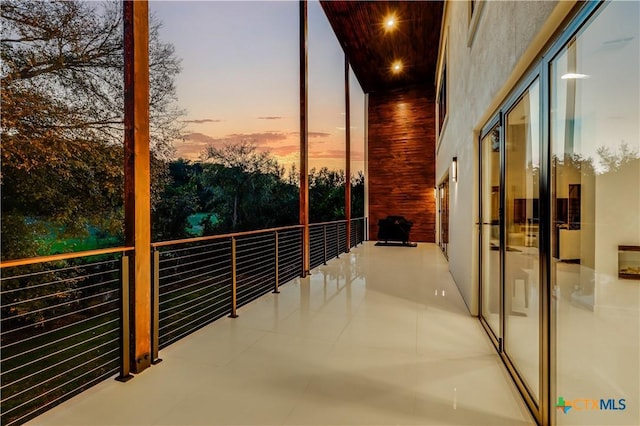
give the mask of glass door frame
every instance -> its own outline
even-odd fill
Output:
[[[450,188],[450,176],[448,171],[440,182],[435,188],[438,219],[438,244],[443,255],[448,259],[449,227],[449,208],[450,202],[449,198]],[[446,223],[446,227],[442,225]],[[446,201],[443,203],[443,199]]]
[[[479,270],[478,274],[479,304],[478,315],[481,323],[487,332],[507,369],[533,416],[539,424],[548,424],[545,420],[549,404],[549,333],[549,289],[548,268],[546,264],[548,260],[548,239],[547,235],[549,216],[543,214],[547,211],[549,159],[549,148],[545,115],[548,111],[548,100],[545,94],[547,77],[543,71],[543,61],[538,61],[522,79],[518,85],[512,90],[512,94],[502,103],[497,112],[483,128],[478,137],[479,167],[478,183],[479,205],[478,225],[480,230],[479,235],[478,260]],[[506,195],[505,191],[506,177],[506,118],[536,80],[539,82],[539,132],[540,136],[539,147],[540,162],[538,215],[540,219],[539,240],[539,316],[539,385],[540,393],[539,398],[532,394],[517,369],[513,361],[505,351],[504,337],[506,328],[505,301],[505,274],[506,246],[505,213]],[[482,177],[483,157],[482,141],[496,127],[500,127],[500,169],[499,232],[500,322],[499,336],[496,336],[483,315],[482,255],[483,187]]]
[[[503,270],[502,266],[499,267],[499,303],[500,317],[499,322],[500,326],[497,335],[491,327],[483,314],[484,303],[483,294],[483,259],[482,255],[483,233],[483,198],[484,194],[483,187],[483,151],[482,142],[496,127],[500,128],[499,137],[500,157],[499,162],[499,166],[502,171],[503,167],[503,145],[502,115],[499,111],[485,126],[479,135],[478,142],[478,157],[479,161],[478,174],[479,190],[478,219],[477,223],[479,228],[478,243],[478,289],[478,316],[482,325],[491,339],[497,351],[502,353],[502,339],[504,327],[503,316],[504,309],[503,290],[502,286],[503,280]],[[499,265],[503,264],[502,254],[502,248],[504,243],[503,238],[502,224],[503,220],[503,175],[502,172],[500,178],[499,211],[499,244],[500,248],[499,257]]]

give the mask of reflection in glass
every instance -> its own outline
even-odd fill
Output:
[[[482,315],[493,331],[496,337],[501,337],[500,330],[500,231],[501,226],[499,213],[500,203],[500,128],[496,126],[481,142],[481,170],[482,174],[481,189],[482,193],[481,208],[481,255],[482,263],[481,267],[482,273],[481,277],[482,293]]]
[[[631,401],[624,410],[575,411],[571,416],[557,415],[557,424],[637,424],[640,417],[637,403],[640,399],[639,385],[640,289],[638,281],[618,278],[618,245],[640,246],[640,129],[638,124],[640,83],[638,18],[640,10],[639,2],[611,2],[564,48],[551,64],[551,89],[550,112],[551,139],[552,275],[556,337],[557,380],[554,398],[562,397],[566,400],[589,397]]]
[[[538,237],[539,215],[538,204],[539,200],[540,144],[539,121],[539,84],[537,79],[506,116],[505,151],[506,158],[505,193],[505,231],[506,245],[504,274],[505,296],[505,350],[526,382],[536,399],[539,399],[539,341],[540,337],[539,314],[539,248]]]

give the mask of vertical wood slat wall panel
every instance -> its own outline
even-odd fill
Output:
[[[435,102],[433,89],[411,89],[369,94],[368,127],[369,230],[371,239],[377,239],[378,220],[390,215],[401,215],[414,223],[411,232],[411,241],[435,242],[435,212],[436,208],[433,189],[435,185]]]

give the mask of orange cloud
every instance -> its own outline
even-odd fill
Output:
[[[196,119],[194,120],[184,120],[181,122],[186,123],[200,124],[212,122],[213,123],[222,122],[222,120],[218,119]]]
[[[322,132],[308,132],[308,137],[313,138],[323,137],[327,137],[331,135],[330,133]]]

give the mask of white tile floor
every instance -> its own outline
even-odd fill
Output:
[[[533,421],[478,321],[470,316],[448,271],[447,263],[434,244],[419,244],[418,248],[380,247],[367,243],[312,271],[312,276],[282,285],[280,295],[270,294],[240,309],[238,319],[224,318],[175,343],[161,352],[162,362],[125,383],[107,380],[31,421],[30,425],[390,425],[533,425]]]

